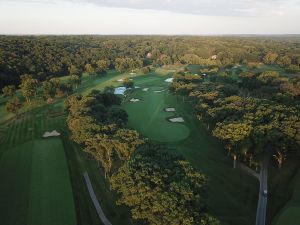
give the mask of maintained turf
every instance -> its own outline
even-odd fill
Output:
[[[174,142],[182,140],[189,136],[189,130],[187,126],[183,123],[172,123],[167,120],[168,118],[173,117],[182,116],[176,112],[166,112],[165,108],[169,107],[173,107],[173,105],[176,101],[176,97],[175,97],[168,93],[167,85],[163,83],[162,79],[157,80],[160,84],[160,86],[152,86],[143,85],[144,81],[140,79],[135,81],[137,86],[141,87],[130,92],[123,106],[129,115],[129,119],[128,126],[135,129],[144,136],[153,140],[164,142]],[[156,79],[151,79],[153,75],[148,75],[144,78],[150,82]],[[130,102],[130,98],[138,98],[142,100],[138,102]],[[141,89],[148,87],[149,89],[148,91],[144,91]],[[154,92],[156,91],[163,91],[161,92]]]
[[[1,224],[5,225],[20,224],[37,225],[41,224],[46,225],[72,225],[76,224],[76,217],[71,186],[64,152],[61,140],[58,138],[52,138],[48,140],[38,140],[27,142],[7,150],[3,155],[0,162],[0,178],[2,181],[0,188],[0,200],[1,198],[0,212]]]

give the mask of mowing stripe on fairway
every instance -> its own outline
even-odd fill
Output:
[[[76,217],[72,191],[64,150],[60,138],[53,138],[45,140],[36,140],[19,145],[6,151],[3,155],[0,162],[0,178],[2,182],[0,186],[0,211],[1,225],[76,225]]]

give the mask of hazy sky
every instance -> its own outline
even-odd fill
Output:
[[[288,34],[300,34],[300,0],[0,0],[0,34]]]

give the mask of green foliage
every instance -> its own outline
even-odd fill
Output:
[[[95,70],[91,64],[86,64],[85,67],[85,72],[90,75],[93,75],[95,72]]]
[[[122,195],[117,203],[126,205],[131,207],[132,218],[139,220],[145,220],[150,224],[162,225],[169,224],[180,224],[193,225],[197,224],[214,225],[220,224],[217,220],[210,216],[207,212],[205,196],[205,189],[206,179],[204,175],[193,169],[189,163],[182,158],[165,152],[163,147],[150,144],[142,146],[136,154],[120,168],[118,172],[111,177],[111,182],[112,188]]]
[[[22,104],[19,99],[20,98],[15,97],[7,101],[6,106],[6,110],[9,112],[14,114],[18,116],[19,112],[20,108],[21,110]]]
[[[278,56],[278,54],[274,53],[268,53],[268,55],[267,53],[263,59],[264,63],[269,64],[274,64]]]
[[[47,99],[55,97],[56,94],[58,89],[60,88],[60,80],[56,78],[53,78],[44,82],[43,83],[43,96]]]
[[[3,96],[6,97],[13,97],[15,93],[16,89],[14,85],[8,85],[2,88]]]
[[[96,63],[97,66],[96,71],[97,73],[101,74],[105,73],[109,66],[109,62],[106,60],[98,60]]]
[[[75,86],[76,90],[78,87],[81,83],[81,77],[77,75],[71,75],[70,78],[69,82],[74,86]]]
[[[83,97],[79,95],[75,95],[68,97],[65,103],[65,107],[69,113],[67,120],[67,124],[72,134],[71,138],[75,142],[84,146],[84,151],[90,154],[99,162],[100,162],[106,174],[110,172],[117,161],[128,160],[130,156],[135,150],[137,146],[143,143],[143,141],[139,139],[139,134],[135,131],[122,128],[127,121],[128,116],[125,111],[118,107],[120,100],[117,96],[110,92],[102,92],[94,90],[87,96]]]
[[[21,91],[23,95],[26,99],[27,102],[30,102],[30,99],[34,96],[36,96],[37,92],[38,85],[39,83],[37,79],[35,79],[30,75],[25,74],[27,75],[21,75],[21,83],[19,87],[21,88]]]
[[[135,60],[131,58],[116,58],[115,61],[115,68],[120,72],[127,72],[132,70],[138,68],[142,67],[142,62],[139,60]]]

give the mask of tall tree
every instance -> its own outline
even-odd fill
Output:
[[[19,113],[20,108],[21,110],[22,105],[19,99],[20,98],[15,97],[7,101],[6,106],[6,110],[11,113],[15,114],[17,117]]]
[[[152,225],[167,225],[165,224],[179,225],[183,224],[188,225],[216,225],[220,223],[217,220],[208,214],[206,204],[205,190],[206,179],[204,175],[192,168],[190,164],[182,158],[173,154],[167,153],[163,147],[150,144],[146,144],[141,147],[132,158],[123,165],[110,179],[112,188],[120,194],[120,198],[117,203],[126,205],[130,207],[133,219],[143,220]]]
[[[38,85],[39,83],[37,79],[35,79],[30,75],[25,74],[27,75],[21,75],[21,83],[20,85],[21,91],[27,102],[30,102],[30,99],[34,96],[36,96],[37,92]]]
[[[3,96],[6,97],[13,97],[15,93],[16,89],[14,85],[8,85],[2,88]]]

